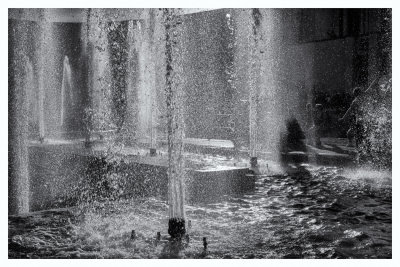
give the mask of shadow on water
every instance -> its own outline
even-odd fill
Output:
[[[307,148],[305,142],[305,135],[299,123],[296,118],[292,117],[286,121],[286,131],[282,132],[280,138],[280,148],[279,146],[280,154],[280,161],[281,165],[285,168],[290,167],[290,165],[294,164],[296,169],[303,163],[307,163],[308,161]],[[289,168],[288,171],[292,171]]]

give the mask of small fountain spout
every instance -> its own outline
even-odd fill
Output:
[[[168,232],[172,238],[175,238],[180,239],[184,236],[186,232],[185,225],[185,220],[182,218],[170,218],[169,221],[169,225]]]
[[[203,237],[203,245],[204,251],[207,251],[208,243],[207,242],[207,238],[205,237]]]

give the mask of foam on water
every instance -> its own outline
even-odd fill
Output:
[[[342,174],[346,177],[352,179],[368,181],[372,183],[379,184],[383,183],[384,184],[391,184],[392,176],[391,172],[380,170],[382,171],[372,169],[362,168],[355,168],[353,169],[345,169]]]

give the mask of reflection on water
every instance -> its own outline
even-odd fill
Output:
[[[297,174],[259,177],[255,191],[245,195],[226,196],[216,203],[187,205],[187,219],[191,221],[191,227],[187,227],[190,235],[190,241],[177,257],[200,258],[391,258],[392,222],[391,216],[392,202],[391,174],[364,170],[350,170],[335,168],[308,168]],[[69,210],[61,210],[32,213],[27,216],[9,217],[9,257],[110,258],[164,258],[170,246],[167,239],[168,206],[165,202],[154,199],[141,199],[98,204],[83,212],[76,209],[73,216]],[[208,247],[207,253],[203,251],[203,237],[207,237]],[[134,240],[130,239],[131,229],[135,229],[138,237]],[[156,241],[156,235],[160,230],[162,237],[160,241]]]

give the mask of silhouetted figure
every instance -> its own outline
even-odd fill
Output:
[[[307,153],[306,155],[307,149],[305,143],[305,135],[298,122],[296,118],[292,118],[286,121],[286,131],[281,137],[281,159],[282,163],[287,163],[292,162],[298,164],[307,161]]]
[[[306,151],[306,147],[304,143],[305,136],[304,133],[301,128],[299,123],[298,123],[297,119],[293,118],[288,120],[286,125],[287,129],[287,134],[286,145],[288,150],[291,151]]]

